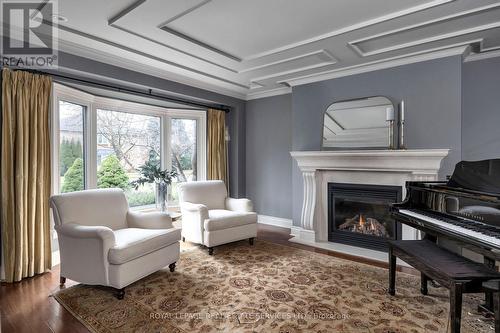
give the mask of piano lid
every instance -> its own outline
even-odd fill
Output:
[[[463,161],[456,164],[455,169],[452,176],[446,185],[451,187],[467,189],[475,191],[490,193],[496,195],[500,195],[500,159],[489,159],[491,160],[473,161]]]

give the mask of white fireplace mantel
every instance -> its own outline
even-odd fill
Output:
[[[369,171],[406,172],[423,175],[436,175],[440,169],[441,161],[449,154],[449,149],[426,149],[424,150],[364,150],[342,151],[295,151],[290,153],[293,158],[297,161],[299,168],[302,172],[321,170],[346,170]]]
[[[290,153],[297,163],[303,175],[304,193],[302,207],[301,226],[292,228],[293,241],[324,248],[330,248],[327,235],[327,186],[329,182],[401,186],[404,198],[406,181],[437,181],[442,161],[449,153],[449,149],[413,149],[411,150],[362,150],[340,151],[294,151]],[[403,230],[403,239],[416,238],[416,232],[412,230]]]

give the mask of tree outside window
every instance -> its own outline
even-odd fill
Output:
[[[83,157],[85,107],[80,105],[64,101],[59,101],[59,134],[60,138],[59,157],[59,176],[60,190],[62,193],[82,190],[85,188],[85,180],[84,155]]]
[[[178,175],[174,181],[173,181],[169,200],[178,202],[177,183],[197,180],[197,121],[193,119],[172,118],[171,123],[171,132],[170,136],[171,148],[171,162],[172,168],[176,170]]]
[[[156,117],[101,109],[97,109],[97,136],[101,138],[97,141],[98,169],[97,177],[98,187],[103,188],[118,187],[124,189],[131,206],[138,206],[151,205],[155,203],[155,192],[152,184],[148,184],[137,190],[131,188],[129,183],[139,177],[138,168],[151,158],[160,159],[160,118]]]

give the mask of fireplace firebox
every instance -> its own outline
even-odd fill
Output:
[[[401,187],[397,186],[373,185],[345,184],[339,183],[328,183],[328,240],[334,242],[383,251],[387,251],[387,240],[401,239],[401,226],[395,222],[390,213],[390,204],[401,201],[402,191]]]

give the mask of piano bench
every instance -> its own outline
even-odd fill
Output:
[[[487,287],[489,282],[496,280],[500,280],[500,273],[497,272],[479,263],[473,261],[440,247],[434,242],[427,240],[400,240],[396,241],[388,241],[389,253],[389,286],[388,293],[395,296],[396,266],[396,259],[400,258],[421,272],[421,294],[427,295],[427,283],[429,279],[436,281],[441,285],[449,289],[450,295],[450,308],[451,332],[456,333],[460,332],[462,297],[462,293],[476,293],[493,291]],[[498,310],[495,308],[495,316],[498,317]],[[499,297],[496,291],[495,300]],[[495,333],[500,333],[500,330],[496,330]]]
[[[487,291],[493,293],[493,300],[495,319],[495,333],[499,333],[500,331],[500,280],[492,280],[484,282],[483,283],[482,285],[486,292]]]

